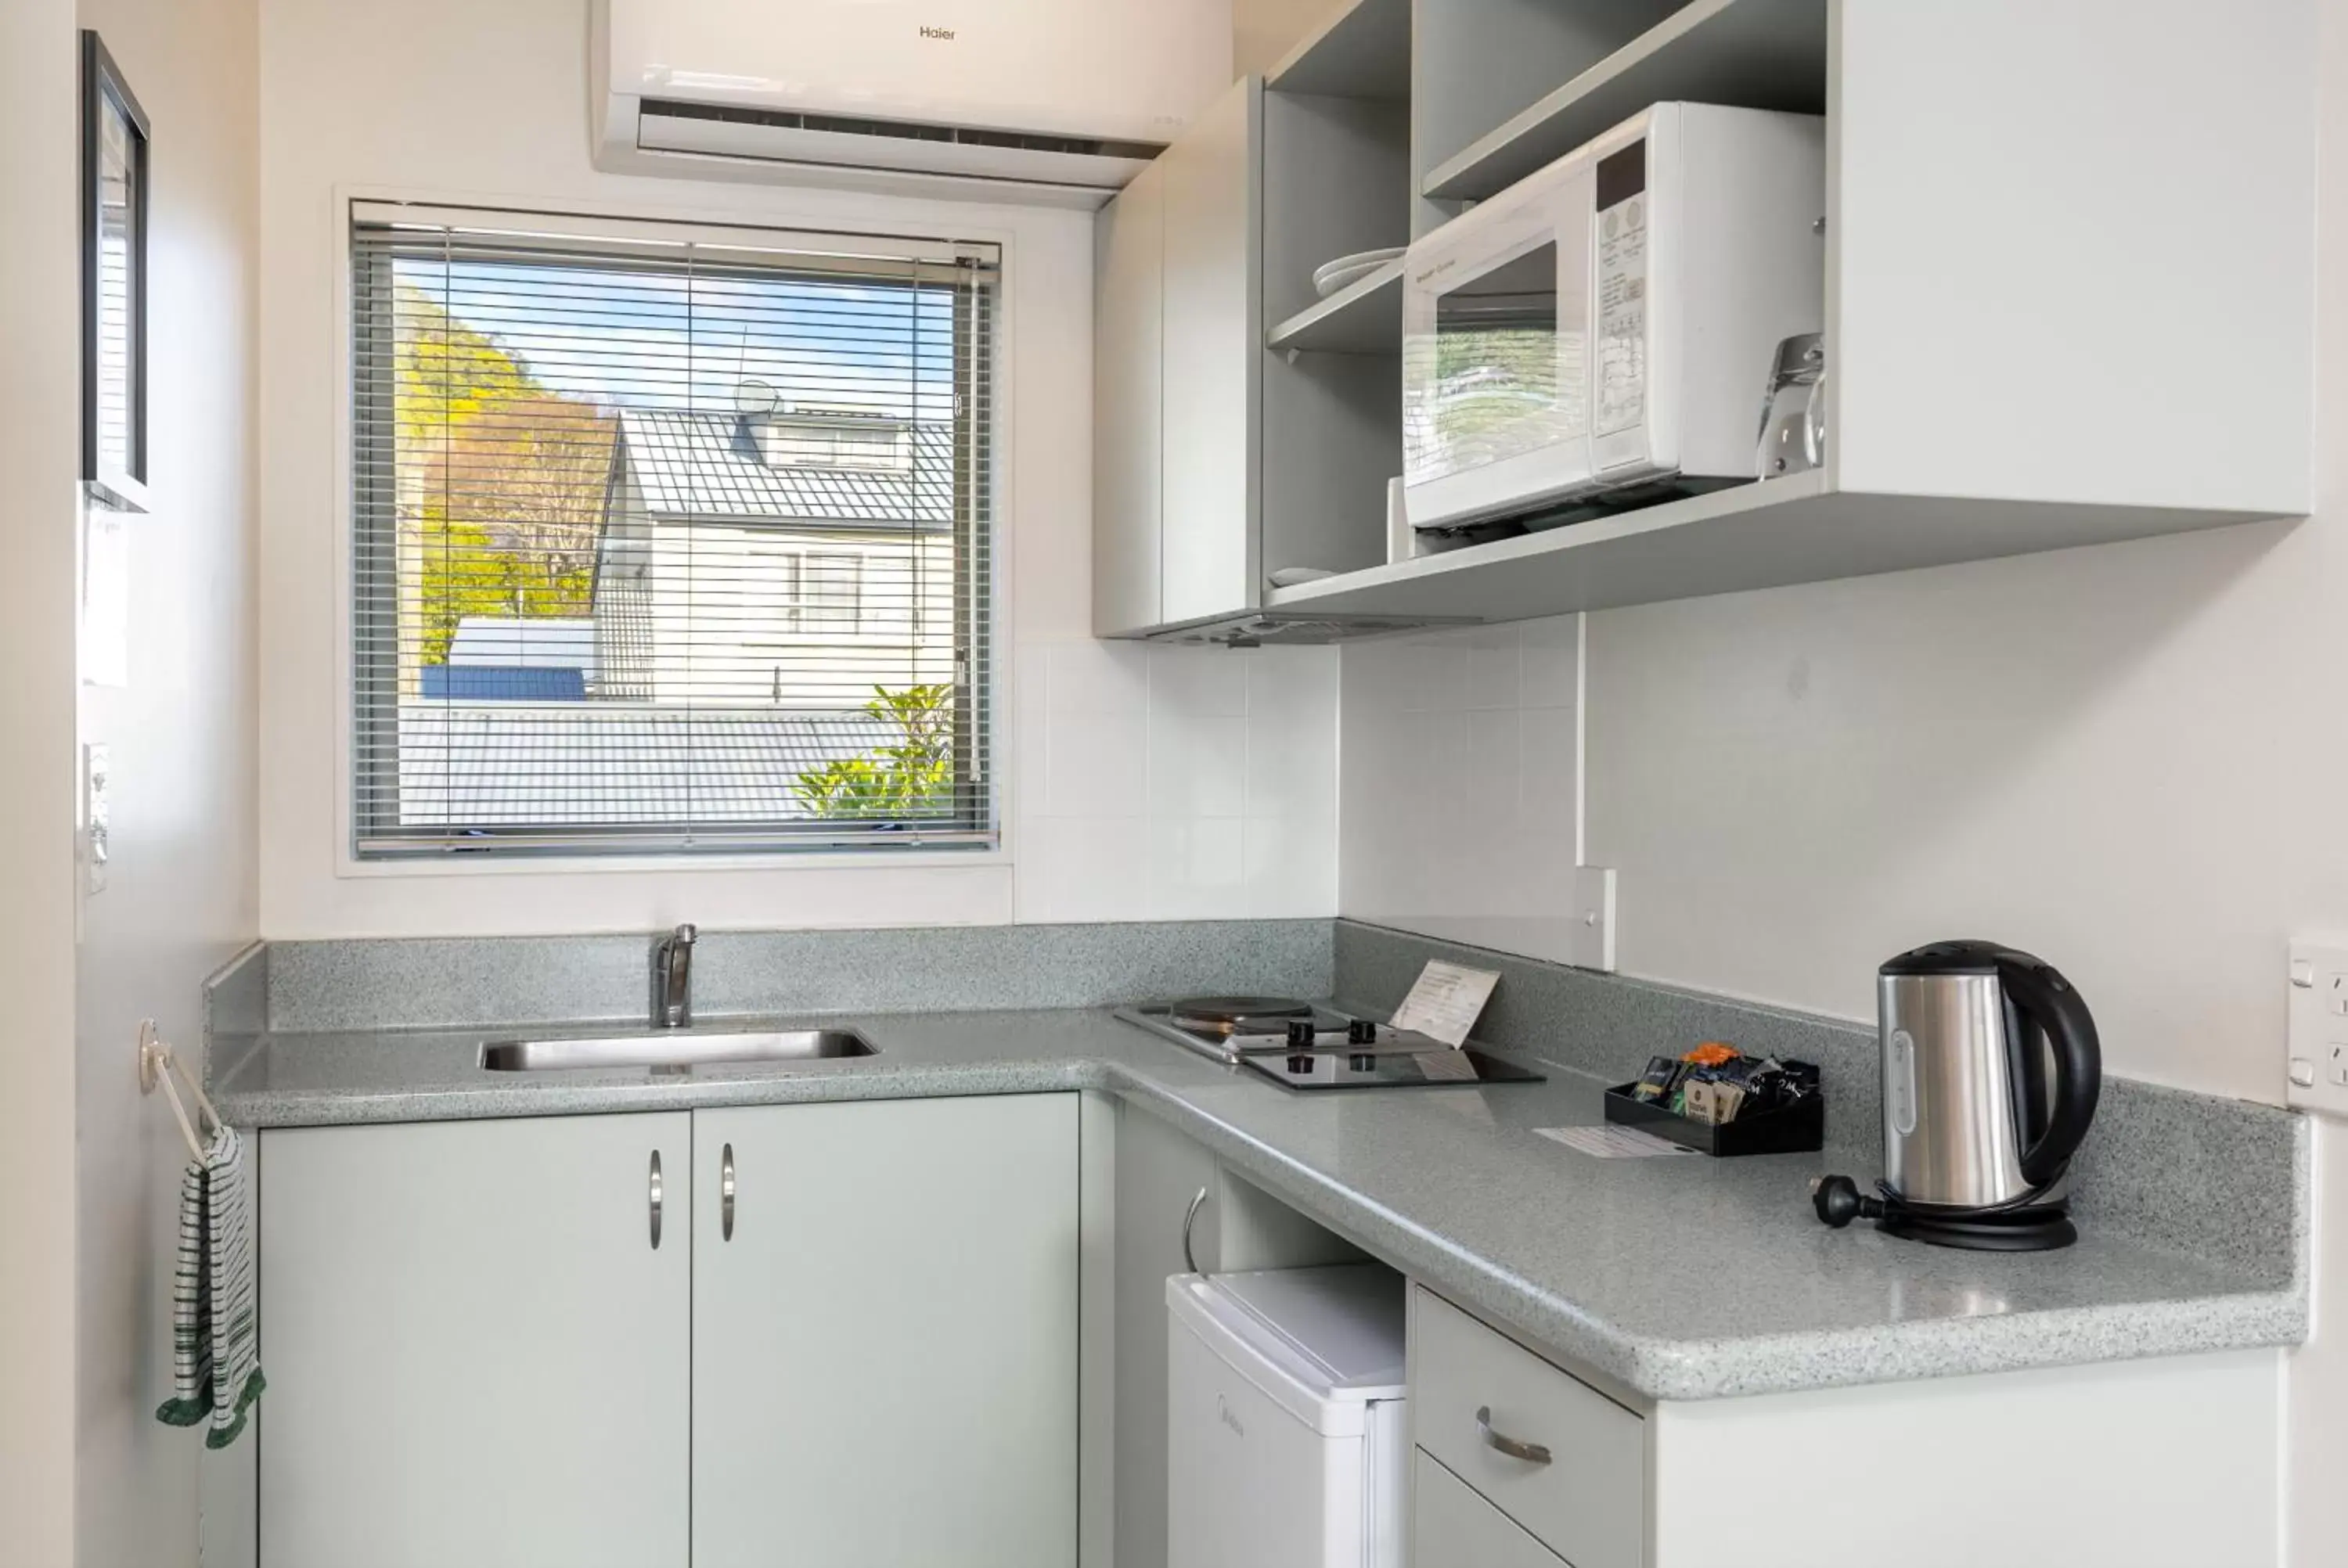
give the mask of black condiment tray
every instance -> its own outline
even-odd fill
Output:
[[[1708,1123],[1677,1114],[1665,1106],[1634,1099],[1632,1093],[1634,1082],[1606,1089],[1603,1110],[1608,1122],[1631,1126],[1700,1153],[1722,1157],[1757,1154],[1814,1152],[1823,1148],[1826,1111],[1823,1092],[1813,1091],[1785,1108],[1744,1112],[1727,1123]]]

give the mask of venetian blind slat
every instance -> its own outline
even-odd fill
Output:
[[[775,234],[771,248],[700,242],[688,233],[598,241],[504,217],[480,227],[359,217],[353,225],[353,847],[361,857],[985,846],[994,844],[992,467],[996,260],[990,248],[942,241],[928,248]]]

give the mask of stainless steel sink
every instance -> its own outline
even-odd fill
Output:
[[[860,1033],[845,1028],[763,1031],[672,1030],[605,1037],[503,1040],[486,1043],[482,1049],[481,1066],[492,1071],[536,1071],[637,1067],[680,1072],[699,1066],[860,1057],[876,1054],[876,1048]]]

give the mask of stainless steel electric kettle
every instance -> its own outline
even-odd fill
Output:
[[[2100,1089],[2100,1051],[2096,1028],[2084,1000],[2058,971],[2032,955],[1984,941],[1948,941],[1920,948],[1886,962],[1878,972],[1879,1022],[1883,1077],[1884,1176],[1874,1197],[1863,1195],[1849,1177],[1822,1177],[1812,1188],[1819,1217],[1837,1227],[1869,1217],[1888,1233],[1947,1245],[1993,1250],[2035,1250],[2064,1246],[2075,1239],[2064,1179],[2094,1117]]]

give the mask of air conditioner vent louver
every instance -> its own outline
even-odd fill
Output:
[[[774,128],[1066,155],[1148,160],[1163,150],[1162,144],[1074,138],[995,129],[665,100],[647,99],[642,104],[641,116],[723,122]]]
[[[859,190],[894,196],[1094,210],[1136,178],[1211,104],[1236,88],[1231,0],[987,0],[923,9],[906,0],[590,0],[590,132],[595,166],[613,173]]]

